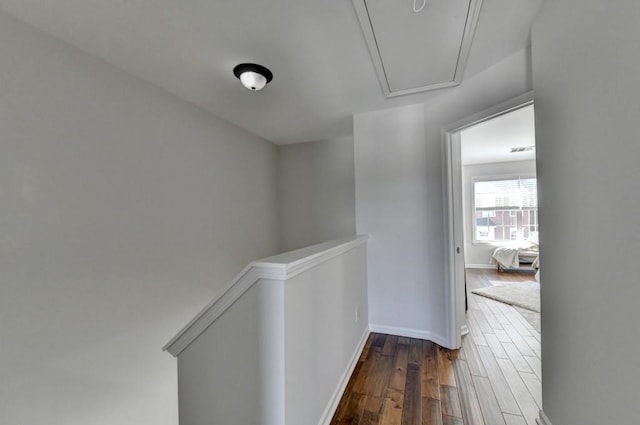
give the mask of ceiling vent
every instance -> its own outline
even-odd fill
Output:
[[[414,0],[353,0],[354,5],[385,97],[391,97],[455,86],[461,83],[480,11],[482,0],[426,0],[417,8]]]
[[[535,149],[535,146],[527,146],[523,147],[512,147],[510,150],[511,153],[515,153],[531,151]]]

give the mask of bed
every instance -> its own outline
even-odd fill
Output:
[[[534,244],[530,244],[523,247],[501,247],[495,248],[491,257],[491,263],[496,265],[499,271],[512,270],[537,270],[539,262],[538,260],[539,252],[538,246]]]

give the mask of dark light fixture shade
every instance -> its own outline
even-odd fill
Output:
[[[249,63],[244,63],[236,66],[233,70],[234,75],[238,78],[247,89],[254,91],[260,90],[273,79],[273,75],[271,71],[262,65]]]

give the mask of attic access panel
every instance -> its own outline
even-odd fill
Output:
[[[354,5],[383,91],[386,97],[391,97],[459,85],[462,79],[481,7],[482,0],[427,0],[424,8],[419,12],[414,12],[414,0],[353,0]],[[416,0],[418,7],[422,4],[421,0]]]

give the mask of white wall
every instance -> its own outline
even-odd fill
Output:
[[[531,90],[529,51],[523,50],[464,82],[460,87],[429,93],[424,104],[359,114],[354,116],[355,183],[356,187],[356,225],[358,233],[371,235],[368,256],[369,313],[371,323],[389,332],[406,333],[433,339],[441,344],[446,335],[446,285],[444,279],[444,232],[442,170],[441,128],[462,118]]]
[[[196,324],[182,335],[195,335],[195,339],[179,355],[180,425],[225,424],[280,425],[315,425],[329,422],[345,386],[356,363],[368,332],[366,281],[366,239],[359,238],[332,242],[261,260],[242,277],[240,285],[253,284],[240,298],[218,300],[198,318],[209,326]],[[231,304],[210,326],[206,320],[223,306]],[[278,277],[273,280],[259,278],[264,275]]]
[[[479,266],[489,266],[492,252],[497,247],[501,244],[489,243],[473,243],[473,222],[475,215],[473,211],[473,184],[474,178],[482,177],[521,176],[535,177],[536,171],[536,163],[534,159],[527,161],[517,161],[494,163],[468,165],[462,166],[463,198],[464,228],[465,238],[465,263],[468,267]]]
[[[0,12],[0,271],[0,424],[96,424],[175,425],[177,421],[176,360],[160,350],[172,335],[250,260],[274,253],[277,248],[276,147],[21,23]]]
[[[287,251],[334,239],[355,235],[355,202],[353,148],[353,138],[342,138],[338,139],[291,145],[279,146],[278,185],[280,204],[279,226],[280,232],[280,251]]]
[[[282,425],[284,421],[284,282],[261,279],[235,302],[210,326],[178,356],[178,373],[180,408],[180,425],[230,424]]]
[[[533,31],[533,68],[536,114],[541,253],[542,345],[544,411],[554,425],[637,423],[640,413],[638,398],[639,368],[633,365],[640,355],[638,338],[638,302],[640,295],[637,266],[640,249],[640,221],[636,218],[640,207],[640,151],[638,119],[640,112],[639,84],[640,60],[638,53],[640,3],[634,0],[607,2],[595,0],[547,0],[535,23]]]
[[[368,333],[368,319],[366,278],[367,244],[363,244],[353,249],[285,282],[285,401],[287,425],[317,425],[329,402],[335,394],[336,389],[342,378],[350,378],[345,374],[353,357],[359,355],[356,351],[363,336]]]

